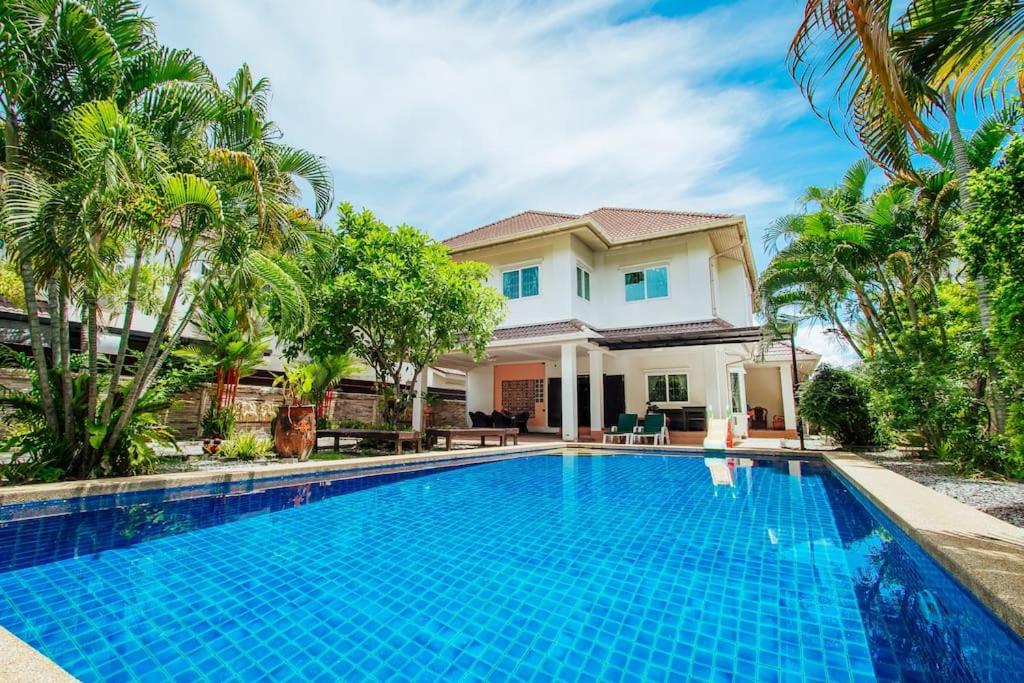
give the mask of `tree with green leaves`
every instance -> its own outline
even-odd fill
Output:
[[[1024,4],[1016,0],[912,0],[903,6],[888,0],[807,0],[803,18],[790,45],[789,58],[790,69],[815,111],[831,119],[831,112],[838,108],[870,157],[893,176],[911,170],[914,151],[936,140],[928,122],[938,113],[945,117],[959,203],[964,213],[970,212],[972,202],[967,183],[973,164],[958,121],[958,108],[968,101],[991,103],[998,112],[1009,104],[1008,86],[1021,91],[1024,45]],[[1006,408],[991,347],[985,344],[995,432],[1004,431]],[[975,282],[982,327],[987,331],[992,323],[985,275],[979,274]],[[825,107],[821,106],[816,94],[822,84],[835,95]]]
[[[415,395],[410,386],[416,377],[445,353],[457,349],[480,359],[504,313],[504,301],[500,294],[485,283],[489,268],[481,263],[453,261],[446,247],[409,225],[387,226],[368,210],[358,212],[347,202],[339,207],[339,223],[332,249],[307,262],[305,269],[313,288],[309,294],[314,322],[309,332],[293,341],[290,352],[306,354],[314,359],[349,350],[376,374],[384,395],[383,423],[395,426]]]
[[[789,326],[795,320],[814,320],[843,338],[861,359],[872,400],[873,413],[888,434],[908,443],[923,444],[934,454],[993,470],[1012,471],[998,443],[985,438],[988,416],[977,382],[977,368],[983,364],[981,337],[977,332],[977,306],[964,302],[964,294],[974,295],[971,287],[959,282],[951,270],[959,225],[943,194],[950,195],[941,164],[919,170],[920,186],[900,179],[868,193],[867,180],[872,164],[861,161],[849,169],[838,186],[807,189],[805,212],[780,218],[766,234],[767,247],[776,252],[760,279],[759,290],[769,328]]]
[[[971,270],[985,275],[991,284],[994,316],[993,339],[1009,378],[1006,389],[1011,399],[1007,432],[1019,476],[1024,476],[1024,248],[1024,138],[1017,136],[1010,143],[1001,163],[996,167],[979,172],[971,179],[971,190],[976,199],[962,238],[964,258]]]
[[[280,143],[280,131],[267,119],[268,83],[254,80],[245,66],[222,91],[203,61],[189,52],[162,47],[137,3],[120,0],[9,0],[0,7],[0,118],[5,136],[0,227],[7,257],[19,265],[29,326],[33,372],[38,379],[40,407],[52,440],[47,457],[56,458],[72,477],[116,470],[130,424],[147,394],[155,388],[174,349],[191,322],[205,291],[214,281],[235,281],[248,297],[270,296],[282,301],[282,323],[301,330],[308,321],[308,308],[298,282],[281,266],[285,254],[316,238],[331,199],[330,176],[322,159]],[[134,359],[128,343],[148,263],[169,263],[149,341]],[[104,320],[112,318],[119,342],[108,372],[97,343]],[[70,320],[77,313],[82,320],[85,362],[78,371],[69,336]],[[113,317],[103,311],[113,279],[125,283],[125,296]],[[297,179],[309,182],[317,199],[316,217],[301,209]],[[86,409],[79,412],[71,409],[79,373],[85,376]],[[41,315],[38,300],[47,301],[48,316]]]
[[[825,364],[818,367],[809,380],[801,386],[799,405],[800,415],[807,422],[813,424],[844,446],[870,446],[879,442],[875,421],[869,410],[869,392],[863,380],[850,370]]]

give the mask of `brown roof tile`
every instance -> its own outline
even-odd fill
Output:
[[[573,319],[562,321],[495,329],[493,341],[502,341],[534,337],[551,336],[577,333],[585,331],[586,325],[578,319]]]
[[[518,214],[505,218],[445,240],[445,244],[450,247],[458,247],[466,245],[513,235],[579,218],[579,215],[539,211],[528,210]]]
[[[696,334],[713,331],[730,329],[734,326],[723,320],[717,318],[707,320],[656,325],[603,329],[596,329],[577,319],[495,329],[494,341],[505,341],[519,339],[570,334],[582,332],[592,332],[594,338],[600,338],[609,341],[624,341],[641,340],[667,336]]]
[[[665,232],[692,227],[697,228],[732,216],[728,214],[718,214],[655,210],[612,208],[605,207],[594,210],[583,215],[595,220],[605,231],[613,241],[625,241]]]
[[[0,296],[0,313],[11,315],[25,315],[26,311],[5,297]],[[37,300],[37,307],[40,317],[44,317],[48,316],[48,305],[46,301],[41,300]]]
[[[599,331],[603,338],[609,341],[639,340],[670,335],[682,335],[729,329],[735,327],[729,323],[718,318],[699,321],[644,326],[604,329]]]
[[[596,222],[611,242],[625,242],[659,234],[688,228],[699,229],[709,224],[735,216],[726,214],[602,207],[581,215],[536,211],[526,211],[450,238],[444,243],[453,248],[465,247],[478,243],[512,237],[516,235],[578,218],[588,218]]]

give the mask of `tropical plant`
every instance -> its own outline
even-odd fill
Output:
[[[972,161],[957,119],[957,109],[966,95],[997,102],[997,111],[1005,104],[1005,85],[1012,80],[1020,84],[1024,43],[1024,5],[1016,1],[994,2],[983,0],[913,0],[899,7],[890,0],[807,0],[803,19],[790,45],[789,62],[793,75],[816,111],[827,116],[830,107],[821,108],[815,100],[818,85],[832,86],[836,106],[841,110],[871,158],[893,174],[910,170],[913,157],[908,135],[916,147],[936,140],[926,120],[941,111],[948,123],[948,139],[961,207],[966,214],[972,207],[967,183]],[[1006,420],[1006,407],[992,348],[983,339],[995,430],[1002,433]],[[982,329],[991,329],[988,284],[981,273],[975,280]]]
[[[274,446],[272,439],[251,432],[243,432],[226,441],[222,444],[219,452],[225,457],[248,461],[267,456],[273,452]]]
[[[780,218],[766,234],[767,246],[776,252],[760,279],[759,290],[771,337],[796,320],[813,320],[844,339],[863,362],[872,405],[884,436],[925,445],[931,453],[991,468],[1000,463],[999,444],[984,437],[989,418],[983,401],[984,383],[978,381],[978,369],[986,366],[976,304],[965,297],[973,296],[972,284],[960,282],[953,267],[958,227],[941,195],[948,192],[949,175],[940,167],[920,171],[922,183],[915,185],[904,179],[867,193],[868,163],[854,164],[837,186],[807,189],[805,212]]]
[[[316,405],[316,416],[318,420],[328,419],[327,409],[333,400],[333,389],[344,379],[362,370],[362,365],[356,361],[350,353],[338,353],[310,360],[311,386],[310,397],[312,402]]]
[[[869,410],[869,393],[862,379],[849,370],[824,364],[818,367],[808,381],[801,386],[799,401],[800,416],[806,421],[819,427],[821,431],[835,439],[844,446],[868,446],[879,442],[875,421]]]
[[[314,379],[314,370],[311,364],[292,364],[286,365],[283,371],[275,377],[273,385],[282,387],[286,404],[295,405],[307,405],[313,403]]]
[[[211,403],[200,420],[200,436],[205,439],[225,439],[231,436],[234,432],[237,419],[233,407],[220,407],[215,403]]]
[[[213,370],[215,382],[215,398],[213,406],[220,410],[230,409],[234,405],[240,380],[252,374],[264,360],[264,356],[269,348],[269,337],[251,319],[251,309],[244,308],[232,297],[228,288],[222,283],[215,283],[204,292],[202,305],[195,318],[195,324],[206,338],[205,343],[186,346],[175,351],[176,356],[196,362],[208,364]]]
[[[350,351],[371,369],[386,390],[381,418],[386,424],[396,424],[415,396],[410,384],[442,354],[457,349],[479,359],[504,313],[504,299],[485,283],[489,270],[483,263],[453,261],[445,247],[411,226],[388,227],[367,210],[357,213],[349,203],[339,207],[339,227],[329,248],[315,252],[300,265],[310,283],[315,283],[309,293],[314,323],[308,333],[289,342],[288,352],[317,358]]]
[[[284,253],[314,239],[331,199],[329,174],[322,159],[279,143],[280,131],[267,118],[268,82],[255,81],[245,66],[222,91],[205,64],[191,52],[162,47],[137,3],[126,0],[7,0],[0,10],[0,115],[5,139],[0,236],[21,277],[35,374],[39,379],[39,405],[48,430],[74,458],[70,469],[81,476],[109,469],[131,437],[129,427],[149,390],[158,384],[171,355],[211,283],[224,279],[242,284],[246,290],[280,300],[281,324],[301,331],[308,309],[298,282],[282,266]],[[148,265],[160,261],[171,264],[157,303],[152,333],[142,352],[129,363],[129,339]],[[83,312],[86,416],[83,431],[67,407],[74,400],[68,316],[74,309]],[[111,279],[127,283],[122,307],[115,318],[119,343],[107,382],[102,377],[98,340]],[[309,181],[316,197],[316,217],[299,208],[298,179]],[[46,300],[51,324],[43,329],[38,300]],[[205,273],[193,283],[191,273]]]
[[[1018,469],[1024,477],[1024,257],[1021,246],[1024,242],[1024,138],[1017,136],[1010,142],[1000,166],[979,172],[972,178],[971,185],[976,201],[962,236],[964,258],[972,272],[983,274],[992,285],[994,321],[992,337],[1008,379],[1005,389],[1011,401],[1007,435],[1010,441],[1011,457],[1016,459]]]
[[[177,396],[197,385],[202,377],[188,366],[169,368],[143,395],[125,431],[126,438],[118,442],[118,449],[110,453],[101,470],[94,472],[85,472],[77,468],[83,462],[78,451],[71,450],[48,428],[39,391],[41,385],[30,356],[1,346],[3,364],[23,369],[32,382],[29,391],[0,388],[0,406],[6,409],[5,416],[8,421],[19,426],[0,445],[0,449],[11,453],[12,463],[46,473],[46,478],[53,478],[53,470],[58,470],[61,476],[81,477],[97,474],[138,474],[152,472],[159,457],[153,445],[176,448],[175,440],[162,421],[163,414],[171,408]],[[84,358],[79,354],[72,359],[71,402],[67,408],[60,403],[61,414],[69,413],[79,433],[95,443],[102,436],[89,428],[87,408],[89,377],[82,370]],[[104,372],[98,379],[105,386],[110,380],[110,373]],[[118,416],[122,408],[118,402],[112,414]],[[51,380],[51,385],[59,385],[59,381]],[[85,442],[78,449],[84,450]]]

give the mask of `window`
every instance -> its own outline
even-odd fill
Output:
[[[657,266],[634,271],[625,272],[625,295],[626,301],[638,301],[648,299],[668,297],[668,271],[667,266]]]
[[[745,413],[741,399],[741,383],[742,380],[740,372],[730,372],[730,385],[731,407],[732,413],[736,415],[741,415]]]
[[[591,275],[589,271],[580,266],[576,266],[576,290],[577,296],[590,302],[591,297],[590,288],[590,279]]]
[[[647,375],[647,400],[652,403],[667,402],[688,402],[688,376],[684,373],[660,373]]]
[[[539,266],[529,266],[522,268],[504,271],[502,275],[502,284],[503,294],[509,299],[516,299],[522,297],[538,296],[539,292]]]

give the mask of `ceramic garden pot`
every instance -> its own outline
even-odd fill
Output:
[[[297,458],[301,461],[308,459],[316,443],[316,419],[313,405],[279,405],[274,436],[275,448],[279,457],[284,458]]]

